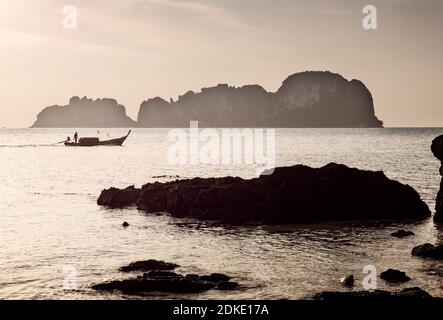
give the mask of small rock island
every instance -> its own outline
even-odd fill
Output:
[[[418,220],[430,217],[431,213],[426,203],[421,200],[419,194],[411,187],[389,179],[382,172],[364,171],[339,164],[331,163],[321,168],[313,168],[303,165],[276,168],[272,175],[263,175],[258,178],[247,180],[237,177],[213,178],[199,178],[180,180],[163,183],[147,183],[139,189],[132,186],[125,189],[110,188],[102,191],[96,203],[109,208],[120,208],[136,206],[141,210],[152,213],[166,212],[176,217],[186,217],[232,224],[286,224],[311,223],[327,221],[370,220]]]
[[[31,127],[46,128],[101,128],[106,127],[110,128],[119,127],[125,128],[130,127],[135,127],[136,123],[126,115],[126,111],[125,107],[119,104],[116,100],[108,98],[98,99],[94,100],[86,97],[80,98],[76,96],[70,99],[68,105],[63,106],[55,105],[46,108],[39,113],[35,122]]]

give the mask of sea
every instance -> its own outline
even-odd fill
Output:
[[[171,146],[170,129],[134,129],[122,147],[66,147],[60,142],[73,135],[75,129],[0,129],[0,299],[309,299],[320,291],[364,290],[365,268],[370,265],[378,274],[388,268],[401,269],[412,279],[407,283],[392,285],[377,277],[376,288],[392,291],[417,286],[436,296],[443,297],[443,266],[441,262],[412,257],[410,253],[413,247],[426,242],[437,243],[443,240],[443,228],[436,225],[431,218],[420,222],[365,222],[327,223],[312,225],[263,225],[233,226],[210,222],[174,218],[164,213],[148,214],[133,208],[112,210],[98,206],[96,202],[101,190],[111,187],[141,186],[148,182],[173,180],[179,178],[236,176],[253,179],[257,173],[257,166],[243,162],[227,164],[174,163],[167,157]],[[382,171],[390,178],[414,187],[433,212],[440,181],[439,170],[440,164],[430,151],[431,140],[443,132],[441,128],[379,128],[375,129],[276,129],[275,134],[275,162],[278,167],[302,164],[317,167],[333,162],[363,169]],[[157,259],[179,264],[176,272],[206,274],[217,272],[228,274],[241,285],[238,291],[210,291],[194,294],[152,293],[134,296],[113,292],[102,292],[91,289],[91,285],[110,280],[128,278],[137,274],[123,274],[117,270],[131,261]],[[78,129],[79,136],[98,136],[103,139],[125,136],[128,129],[92,129]],[[355,278],[354,288],[343,288],[338,279],[351,273]],[[390,234],[399,229],[412,230],[416,235],[398,240]],[[124,220],[130,224],[126,229],[122,225]]]

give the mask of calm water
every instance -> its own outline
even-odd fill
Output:
[[[405,285],[391,286],[378,279],[379,288],[392,289],[418,285],[436,296],[443,296],[443,264],[411,257],[410,251],[414,245],[442,240],[443,230],[434,225],[431,219],[417,224],[365,225],[358,224],[313,226],[231,227],[174,219],[166,216],[148,215],[135,210],[108,210],[96,206],[96,199],[103,188],[112,186],[121,187],[134,184],[138,186],[150,181],[167,181],[151,177],[162,175],[178,175],[182,177],[235,175],[252,178],[257,168],[241,165],[225,166],[169,165],[166,159],[167,129],[139,129],[134,131],[123,147],[67,148],[63,146],[24,146],[54,143],[73,133],[71,129],[1,129],[0,134],[0,218],[0,298],[9,299],[75,299],[128,298],[123,295],[98,293],[90,289],[91,284],[110,279],[126,277],[116,271],[118,267],[136,260],[153,258],[174,262],[182,266],[178,271],[198,273],[221,272],[232,275],[245,286],[242,290],[234,292],[211,291],[193,295],[154,295],[149,298],[231,299],[236,298],[306,298],[321,290],[340,290],[339,278],[352,272],[356,277],[356,289],[361,289],[362,270],[365,265],[374,265],[380,273],[389,267],[404,270],[413,280]],[[435,136],[443,133],[443,129],[283,129],[277,131],[277,165],[303,164],[321,166],[333,161],[365,169],[384,170],[387,176],[413,186],[432,209],[439,184],[438,162],[430,153],[430,143]],[[64,266],[73,266],[77,272],[77,290],[63,290]],[[401,227],[414,231],[416,236],[403,240],[390,237],[390,233]],[[124,129],[101,130],[103,136],[110,132],[115,137],[126,134]],[[81,130],[80,135],[94,135],[96,130]],[[131,226],[125,230],[120,224],[127,220]]]

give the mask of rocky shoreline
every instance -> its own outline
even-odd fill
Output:
[[[389,179],[381,172],[364,171],[338,164],[331,163],[323,167],[316,169],[301,165],[276,169],[273,174],[249,180],[234,177],[180,180],[163,183],[148,183],[139,189],[132,186],[125,189],[110,188],[102,191],[97,203],[108,208],[122,208],[134,206],[141,210],[154,213],[166,212],[176,217],[190,217],[202,220],[213,220],[228,223],[265,223],[269,224],[302,223],[329,221],[346,221],[355,219],[390,220],[404,221],[430,218],[431,212],[415,190],[411,187]],[[179,267],[177,264],[154,260],[145,260],[132,263],[119,269],[120,272],[143,272],[134,278],[109,281],[93,285],[93,289],[108,291],[117,290],[124,293],[137,294],[149,292],[194,293],[212,290],[238,290],[239,284],[226,275],[218,273],[208,275],[180,274],[172,271]],[[315,300],[345,302],[359,301],[380,302],[443,300],[442,298],[435,298],[421,288],[413,287],[390,292],[382,290],[362,291],[323,291],[310,298]],[[426,243],[414,247],[411,252],[411,256],[426,259],[443,260],[443,245]],[[404,272],[391,268],[380,273],[378,277],[391,285],[407,282],[412,279]],[[441,174],[443,166],[443,135],[432,142],[432,152],[442,163]],[[434,221],[440,222],[443,214],[442,194],[443,188],[438,193]],[[354,275],[348,275],[340,280],[343,286],[351,289],[354,285]],[[390,234],[394,237],[401,238],[414,236],[413,232],[401,229]]]

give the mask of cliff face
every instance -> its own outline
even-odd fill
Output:
[[[86,97],[81,98],[77,97],[73,97],[69,100],[69,104],[65,106],[54,105],[46,108],[39,113],[36,121],[32,127],[72,127],[79,128],[122,127],[133,127],[137,124],[126,115],[125,107],[119,104],[116,100],[107,98],[93,100]]]
[[[237,88],[222,84],[209,88],[203,88],[199,94],[189,91],[174,102],[168,102],[158,97],[142,102],[138,116],[138,125],[142,127],[188,127],[191,120],[198,120],[201,127],[382,127],[383,123],[375,115],[372,95],[363,83],[357,80],[348,81],[340,75],[327,72],[304,72],[295,74],[287,78],[277,92],[273,93],[269,92],[257,85],[250,85]]]

